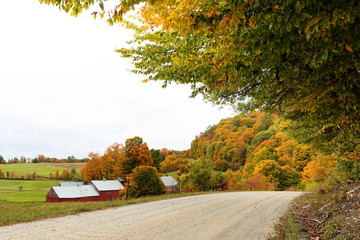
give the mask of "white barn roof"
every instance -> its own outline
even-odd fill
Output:
[[[176,186],[178,182],[172,177],[170,176],[162,176],[164,177],[160,177],[162,182],[163,182],[166,187],[171,186]]]
[[[85,184],[82,182],[64,182],[60,183],[60,186],[82,186]]]
[[[84,185],[82,186],[56,186],[52,187],[55,192],[58,196],[60,198],[75,198],[90,197],[99,196],[99,194],[92,185]]]
[[[117,180],[102,180],[96,181],[94,180],[90,182],[100,191],[112,191],[117,190],[124,189],[124,186]]]

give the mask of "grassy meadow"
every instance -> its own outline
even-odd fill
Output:
[[[60,172],[66,168],[58,167],[56,167],[43,164],[23,163],[21,164],[1,164],[0,167],[6,177],[6,172],[14,172],[16,177],[19,177],[23,175],[29,174],[33,174],[33,172],[36,172],[36,176],[49,177],[49,173],[53,173],[57,170]]]
[[[169,176],[174,177],[172,178],[176,179],[180,176],[176,173],[178,171],[172,171],[174,172],[164,173],[163,176],[167,176],[165,175]]]
[[[0,180],[0,200],[5,200],[11,202],[45,202],[46,199],[46,195],[51,187],[58,185],[62,181],[50,180]],[[21,187],[21,192],[20,190]]]
[[[59,185],[59,183],[65,180],[16,180],[0,179],[0,200],[3,200],[11,202],[45,202],[46,198],[46,195],[51,187]],[[83,167],[84,163],[35,163],[37,164],[29,163],[25,163],[21,164],[1,164],[0,167],[6,178],[6,173],[11,172],[15,173],[15,178],[18,178],[27,174],[31,174],[36,171],[36,177],[49,177],[50,173],[54,173],[57,169],[61,173],[65,169],[72,169],[74,168],[78,171]]]

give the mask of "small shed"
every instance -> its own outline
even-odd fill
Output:
[[[165,186],[167,192],[178,192],[179,190],[179,188],[177,186],[178,183],[173,177],[169,176],[164,176],[159,178],[161,179],[161,180]]]
[[[97,201],[99,198],[99,194],[93,186],[88,185],[84,185],[82,186],[53,186],[50,190],[46,196],[46,202],[78,202]]]
[[[58,185],[60,186],[65,186],[63,187],[72,186],[82,186],[85,184],[82,182],[63,182]]]
[[[118,177],[117,181],[118,180],[124,187],[127,185],[125,184],[129,182],[124,178],[122,177]]]
[[[116,200],[118,197],[119,199],[119,191],[122,189],[124,189],[124,187],[120,182],[119,180],[94,180],[90,182],[90,185],[94,187],[99,194],[99,201],[101,201]]]

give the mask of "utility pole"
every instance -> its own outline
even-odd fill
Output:
[[[128,199],[129,185],[129,179],[126,178],[127,182],[127,187],[126,198],[126,202]]]

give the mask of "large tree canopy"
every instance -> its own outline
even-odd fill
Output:
[[[135,30],[135,47],[117,50],[121,55],[131,59],[134,64],[134,72],[147,75],[149,80],[163,80],[165,86],[171,83],[191,84],[194,96],[202,93],[205,98],[218,104],[231,104],[242,110],[262,109],[281,113],[285,117],[295,120],[302,126],[302,134],[309,138],[315,138],[327,141],[343,141],[350,152],[355,145],[347,144],[357,142],[360,136],[360,81],[359,77],[360,69],[360,2],[356,0],[302,0],[197,0],[124,0],[114,2],[119,4],[108,11],[108,22],[112,24],[118,22]],[[94,0],[45,0],[46,3],[52,3],[76,15],[96,2]],[[135,24],[124,20],[124,15],[133,8],[140,3],[138,19]],[[106,11],[103,1],[98,0],[101,11],[92,13],[103,17]]]

